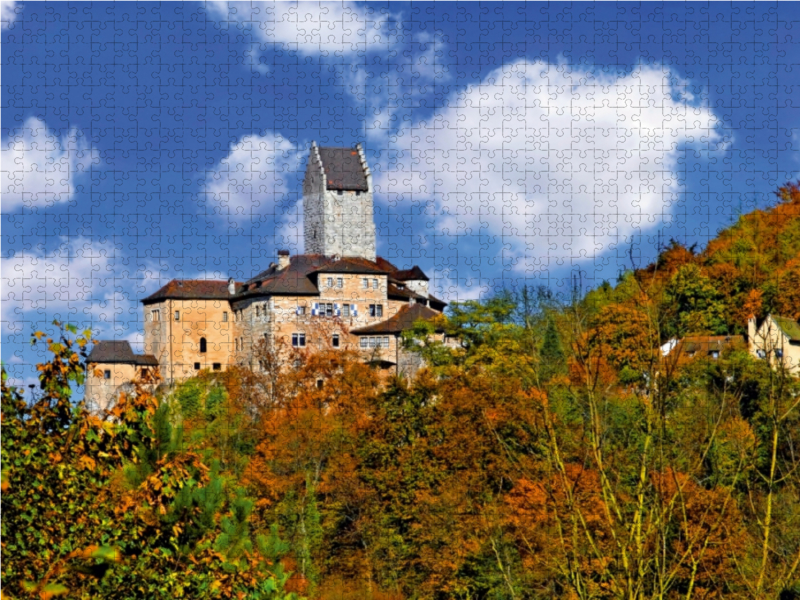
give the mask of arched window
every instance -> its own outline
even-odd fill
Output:
[[[206,337],[205,339],[204,337],[200,339],[200,353],[206,353],[207,351],[207,344]]]

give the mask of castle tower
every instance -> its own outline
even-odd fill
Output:
[[[329,256],[360,257],[374,261],[376,257],[376,232],[374,220],[372,176],[361,145],[351,148],[317,147],[316,142],[312,143],[303,185],[305,253]]]

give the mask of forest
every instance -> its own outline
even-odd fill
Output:
[[[781,186],[771,207],[745,214],[700,250],[671,241],[651,265],[630,268],[614,282],[561,299],[544,287],[502,291],[487,299],[452,304],[438,322],[419,322],[403,335],[403,344],[424,356],[427,366],[413,378],[386,377],[349,351],[295,352],[289,362],[262,346],[262,369],[207,372],[174,387],[158,386],[157,372],[121,396],[105,418],[91,413],[75,395],[87,372],[92,332],[55,322],[52,333],[34,332],[32,343],[46,346],[50,359],[38,366],[41,385],[33,401],[2,378],[2,595],[7,598],[414,599],[647,599],[800,598],[800,378],[751,355],[745,344],[728,344],[718,358],[673,359],[660,349],[667,341],[691,335],[744,335],[748,316],[800,318],[800,182]],[[437,330],[460,343],[442,343]]]

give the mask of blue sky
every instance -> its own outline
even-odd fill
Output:
[[[451,301],[488,294],[501,287],[545,283],[559,292],[578,269],[587,287],[614,278],[632,262],[644,265],[670,237],[701,246],[741,213],[770,204],[777,186],[800,175],[800,6],[793,3],[629,4],[545,3],[27,3],[2,1],[2,360],[20,382],[32,377],[36,354],[25,345],[32,330],[46,328],[54,318],[94,328],[99,339],[142,339],[140,299],[174,277],[247,278],[273,261],[279,248],[302,252],[302,174],[311,140],[325,146],[364,143],[375,178],[378,253],[402,267],[418,264],[433,277],[434,293]]]

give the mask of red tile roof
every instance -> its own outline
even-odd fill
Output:
[[[440,315],[440,313],[419,303],[403,306],[395,315],[385,321],[350,331],[351,334],[360,335],[386,333],[399,333],[406,330],[411,329],[415,322],[419,320],[430,320]]]
[[[162,301],[168,299],[195,299],[226,300],[229,298],[228,289],[228,282],[224,280],[180,280],[176,279],[171,281],[157,291],[141,301],[144,305]],[[237,288],[242,284],[236,284]]]

